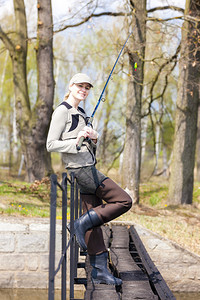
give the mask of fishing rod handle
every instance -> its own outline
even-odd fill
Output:
[[[85,138],[82,136],[79,140],[79,141],[76,147],[78,151],[80,150],[82,145]],[[93,117],[91,116],[88,121],[87,124],[88,127],[92,127]]]
[[[80,150],[82,145],[85,138],[82,136],[81,137],[79,140],[78,145],[77,143],[76,147],[78,151]]]

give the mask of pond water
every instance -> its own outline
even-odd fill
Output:
[[[48,290],[44,290],[26,289],[0,289],[0,300],[47,300],[48,298]],[[83,299],[84,295],[84,291],[75,291],[75,298]],[[55,290],[55,295],[54,300],[60,300],[61,298],[61,291],[59,290]],[[69,295],[68,293],[67,299],[69,299]]]
[[[0,300],[47,300],[48,298],[48,291],[46,290],[23,289],[12,289],[14,290],[8,289],[1,289],[0,292]],[[176,300],[200,300],[200,293],[173,293],[176,298]],[[84,295],[84,291],[75,291],[75,298],[83,299]],[[55,293],[55,300],[60,300],[61,298],[61,294],[60,290],[56,290]],[[69,298],[69,294],[67,298],[68,300]]]

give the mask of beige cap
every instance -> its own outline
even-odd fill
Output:
[[[74,75],[71,79],[69,84],[72,85],[74,83],[89,83],[93,88],[93,86],[91,78],[87,75],[83,73],[78,73]]]

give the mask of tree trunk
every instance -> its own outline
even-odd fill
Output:
[[[196,175],[196,179],[199,183],[200,181],[200,104],[199,102],[198,113],[198,119],[197,132],[197,136],[196,151],[196,168],[197,172]]]
[[[54,88],[53,65],[53,25],[51,4],[51,0],[40,0],[37,5],[38,9],[38,38],[37,59],[38,83],[38,94],[37,101],[34,111],[33,109],[32,124],[32,147],[29,148],[30,154],[32,158],[32,169],[33,177],[40,179],[44,176],[52,172],[51,165],[50,153],[46,152],[46,138],[52,111],[54,95]]]
[[[123,169],[122,180],[123,186],[128,189],[132,197],[134,202],[139,203],[139,188],[140,176],[141,154],[141,99],[142,95],[143,73],[145,49],[146,33],[146,0],[139,0],[135,1],[130,1],[132,10],[132,24],[133,34],[130,39],[128,49],[129,60],[129,64],[130,68],[129,72],[132,76],[128,84],[127,103],[126,118],[126,132],[125,145],[123,159]],[[138,68],[135,71],[135,63],[137,63]]]
[[[51,115],[52,111],[54,92],[53,65],[53,52],[52,48],[53,30],[52,23],[51,0],[41,0],[38,4],[38,46],[37,50],[38,72],[38,96],[36,104],[33,110],[31,109],[28,90],[26,65],[27,53],[27,40],[28,42],[26,15],[25,11],[24,0],[14,0],[15,19],[16,31],[14,39],[10,40],[9,36],[0,28],[0,37],[9,51],[12,60],[14,88],[16,103],[16,118],[19,135],[26,168],[26,179],[31,182],[37,179],[42,179],[45,175],[51,171],[51,167],[50,154],[47,153],[46,148],[46,138]]]
[[[158,171],[159,153],[160,155],[160,124],[156,124],[155,129],[156,133],[155,131],[155,163],[153,175],[156,175]]]
[[[28,39],[27,30],[27,26],[25,10],[24,1],[22,0],[14,0],[15,19],[16,29],[15,40],[15,44],[13,47],[9,47],[9,50],[12,61],[13,71],[13,76],[14,88],[16,103],[16,115],[17,127],[20,139],[22,151],[23,155],[24,154],[27,173],[31,172],[30,171],[28,151],[28,147],[31,143],[30,125],[31,115],[31,111],[29,97],[27,82],[27,68],[26,64],[27,52],[27,43]]]
[[[199,62],[200,58],[199,47],[199,23],[194,21],[195,18],[199,19],[200,11],[200,0],[187,0],[186,3],[185,15],[187,16],[187,21],[184,22],[182,30],[182,43],[180,65],[180,72],[178,86],[178,91],[175,124],[175,131],[173,151],[173,156],[171,169],[171,173],[169,189],[169,202],[172,204],[191,204],[193,195],[194,168],[195,158],[196,139],[197,127],[197,118],[199,95],[199,69],[200,65]]]
[[[145,158],[146,146],[147,134],[148,118],[149,117],[146,117],[141,120],[141,148],[142,146],[141,151],[141,164],[142,164]],[[145,85],[143,89],[143,99],[145,100],[147,97],[147,85]]]

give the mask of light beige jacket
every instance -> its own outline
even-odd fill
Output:
[[[46,144],[47,152],[58,152],[62,153],[62,158],[66,168],[77,168],[94,165],[96,161],[94,153],[97,145],[92,142],[84,141],[80,151],[76,150],[76,139],[79,131],[81,131],[86,125],[87,121],[87,117],[84,110],[81,108],[76,109],[69,104],[64,100],[55,110],[52,116]]]

